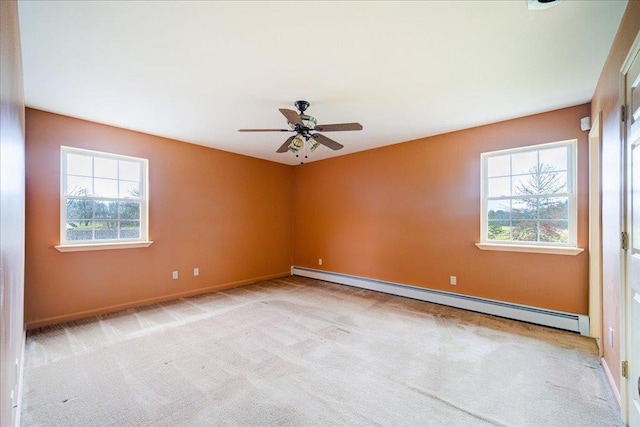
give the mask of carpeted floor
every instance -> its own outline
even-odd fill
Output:
[[[28,334],[22,419],[23,426],[164,426],[263,425],[330,426],[338,425],[555,426],[623,426],[600,366],[594,341],[579,335],[417,301],[299,277],[291,277],[200,296],[32,331]]]

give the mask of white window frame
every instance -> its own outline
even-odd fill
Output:
[[[568,140],[482,153],[481,158],[481,215],[480,222],[481,240],[475,245],[482,250],[542,253],[564,255],[576,255],[584,250],[577,247],[577,143],[576,139]],[[488,220],[488,203],[490,199],[496,199],[488,197],[488,159],[492,157],[513,154],[543,150],[558,147],[568,147],[567,166],[567,193],[562,195],[568,197],[568,239],[567,243],[555,242],[529,242],[509,240],[502,241],[489,239]],[[505,197],[501,199],[508,200],[512,197]]]
[[[147,159],[65,146],[61,146],[60,213],[60,244],[54,247],[59,251],[64,252],[115,249],[140,248],[150,246],[153,242],[148,239],[149,214],[148,205],[148,163]],[[140,164],[140,237],[130,239],[102,239],[70,241],[66,239],[67,213],[67,201],[70,196],[67,193],[67,157],[70,153],[104,159],[123,160]],[[89,196],[89,200],[102,200],[105,198]],[[109,201],[115,198],[108,198]]]

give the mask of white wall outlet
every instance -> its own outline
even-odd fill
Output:
[[[178,279],[178,271],[173,271],[172,274],[172,278],[174,279]]]
[[[614,335],[613,330],[610,326],[609,328],[609,346],[612,347],[613,347],[614,343]]]
[[[199,276],[199,267],[198,269],[197,267],[193,269],[193,275],[195,276]]]
[[[322,258],[319,258],[318,261],[318,265],[322,266],[321,265],[323,264],[323,262]]]
[[[450,285],[457,285],[457,280],[456,276],[450,276]]]

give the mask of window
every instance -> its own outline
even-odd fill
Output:
[[[62,147],[61,156],[61,244],[55,248],[63,251],[148,246],[148,240],[147,160],[143,159],[67,147]],[[135,243],[146,243],[139,246]]]
[[[482,249],[507,250],[507,246],[525,247],[524,251],[541,252],[552,252],[543,249],[552,247],[575,248],[577,243],[576,234],[577,213],[575,188],[576,184],[576,140],[572,140],[507,150],[485,153],[481,154],[482,188],[482,202],[481,243],[477,246]],[[526,247],[537,247],[543,250],[527,250]]]

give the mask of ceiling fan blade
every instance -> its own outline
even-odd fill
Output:
[[[296,124],[302,125],[303,124],[300,117],[296,111],[287,109],[279,109],[279,110],[286,118],[288,122],[295,125]]]
[[[338,150],[344,147],[343,145],[323,135],[319,134],[314,134],[310,136],[318,142],[328,147],[333,150]]]
[[[290,129],[240,129],[237,131],[242,132],[291,132],[294,130]]]
[[[288,151],[288,148],[292,141],[295,137],[295,135],[290,137],[284,142],[285,143],[281,146],[280,146],[276,152],[279,153],[283,153]]]
[[[358,123],[344,123],[340,124],[326,124],[316,125],[314,130],[322,132],[339,131],[358,131],[363,129],[362,125]]]

